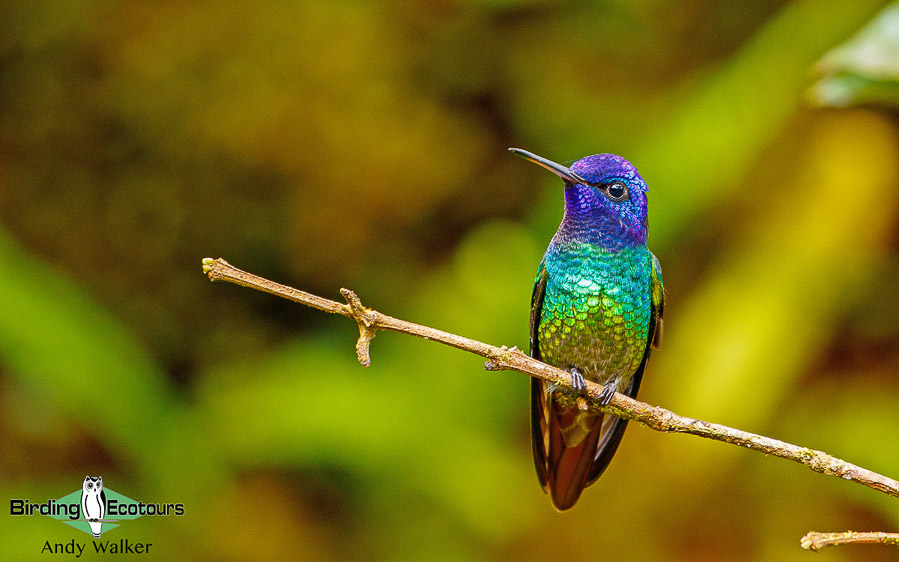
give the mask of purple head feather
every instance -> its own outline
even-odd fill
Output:
[[[647,238],[647,211],[646,184],[634,166],[622,157],[612,154],[600,154],[586,157],[574,163],[569,169],[587,183],[565,181],[565,216],[558,232],[561,237],[600,245],[609,250],[645,245]],[[620,192],[624,195],[615,198]]]
[[[647,213],[646,184],[633,165],[623,158],[613,154],[599,154],[580,159],[569,168],[522,149],[510,148],[512,152],[547,169],[563,179],[565,186],[565,215],[554,240],[557,244],[567,244],[573,242],[584,242],[598,245],[609,251],[613,251],[645,245],[647,238]]]

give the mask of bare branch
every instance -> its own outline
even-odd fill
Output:
[[[343,304],[272,282],[233,267],[223,259],[204,258],[202,267],[212,281],[226,281],[263,291],[327,312],[340,314],[356,321],[361,331],[356,350],[359,360],[365,367],[370,364],[369,345],[377,330],[385,329],[436,341],[486,358],[485,369],[493,371],[515,370],[562,387],[571,388],[571,374],[530,357],[516,348],[498,347],[422,325],[401,320],[364,307],[356,294],[346,288],[340,291],[349,304]],[[799,463],[818,473],[839,477],[899,498],[899,481],[847,462],[823,452],[717,424],[681,416],[663,408],[646,404],[616,392],[608,406],[601,407],[598,399],[603,387],[587,380],[587,399],[577,399],[581,409],[593,409],[638,422],[656,431],[688,434],[729,443]],[[828,534],[811,533],[802,540],[803,547],[815,550],[821,546],[846,542],[875,542],[896,544],[895,539],[844,540],[818,543],[808,537],[845,537],[847,533]],[[854,535],[891,537],[890,533],[848,533]]]
[[[848,531],[839,533],[832,533],[810,532],[801,539],[801,547],[808,550],[816,551],[829,546],[833,546],[845,544],[884,544],[888,545],[899,546],[899,533],[873,532],[861,532]]]

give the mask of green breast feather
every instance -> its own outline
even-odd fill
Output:
[[[539,275],[547,274],[544,302],[537,332],[540,353],[545,361],[564,369],[577,367],[586,379],[602,384],[614,378],[619,378],[619,390],[625,386],[639,366],[646,348],[653,300],[661,298],[661,278],[655,275],[652,254],[645,248],[626,249],[615,253],[604,252],[589,244],[578,244],[555,252],[544,264]]]

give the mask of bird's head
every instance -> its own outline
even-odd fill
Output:
[[[570,168],[520,149],[512,148],[512,152],[551,171],[563,179],[565,187],[565,215],[556,237],[600,245],[609,250],[617,250],[646,244],[647,230],[647,211],[646,184],[633,165],[623,158],[613,154],[601,154],[585,157],[575,162]]]

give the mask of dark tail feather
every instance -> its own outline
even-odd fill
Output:
[[[586,485],[587,487],[597,480],[608,466],[620,443],[627,425],[627,421],[614,416],[609,416],[603,421],[602,438],[598,444],[596,451],[596,457],[591,469]]]
[[[578,422],[578,416],[584,415],[577,407],[567,408],[560,406],[556,401],[552,400],[548,424],[549,428],[548,471],[551,475],[548,485],[548,491],[556,508],[561,511],[571,508],[578,500],[583,490],[587,487],[593,464],[597,454],[597,448],[600,438],[603,415],[586,415]],[[571,447],[566,446],[563,436],[562,430],[578,423],[584,424],[589,430],[585,437],[576,445]]]
[[[546,491],[548,478],[547,470],[546,447],[544,437],[547,433],[547,428],[545,410],[545,395],[542,381],[536,378],[531,378],[531,431],[533,456],[536,470],[541,487]]]
[[[564,408],[551,398],[548,406],[542,382],[532,378],[532,444],[537,472],[542,486],[551,497],[554,507],[560,511],[568,510],[576,503],[582,492],[595,478],[594,464],[600,453],[598,447],[602,444],[612,445],[613,452],[621,438],[620,434],[611,442],[604,433],[609,424],[603,424],[603,414],[588,415],[576,408]],[[574,446],[566,446],[563,432],[579,424],[587,429],[586,435]]]

